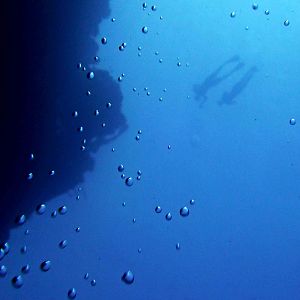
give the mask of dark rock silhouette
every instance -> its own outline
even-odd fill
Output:
[[[239,62],[239,57],[240,56],[236,55],[226,61],[221,65],[214,71],[206,77],[202,83],[194,85],[194,91],[196,98],[196,100],[200,102],[200,106],[204,106],[203,105],[207,100],[207,95],[208,91],[218,85],[239,70],[244,67],[243,63]],[[234,66],[231,70],[224,74],[222,74],[223,69],[229,65],[230,65],[233,64]]]
[[[81,62],[89,71],[89,65],[97,63],[93,59],[99,49],[92,39],[98,33],[98,26],[102,19],[109,16],[109,1],[96,0],[84,1],[80,0],[64,1],[57,0],[41,1],[29,0],[23,1],[11,0],[2,7],[2,43],[4,50],[2,69],[4,76],[2,81],[1,126],[2,131],[1,160],[0,237],[0,243],[8,238],[9,229],[14,225],[15,215],[22,214],[30,215],[38,204],[47,202],[52,198],[74,188],[83,181],[83,173],[93,169],[94,164],[91,153],[97,151],[101,145],[117,137],[127,128],[126,121],[121,112],[122,95],[118,84],[107,72],[94,70],[95,78],[88,81],[85,72],[77,68],[77,63]],[[87,140],[85,152],[80,149],[84,138]],[[33,179],[27,181],[26,177],[29,172],[33,172]],[[35,159],[30,162],[29,153],[34,153]],[[78,117],[74,118],[71,113],[78,110]],[[108,109],[105,104],[110,100],[112,107]],[[55,170],[55,176],[49,176],[50,170]],[[83,125],[83,133],[75,130]],[[95,109],[99,109],[99,116],[94,115]],[[85,94],[89,90],[93,93],[89,97]],[[100,126],[104,121],[105,127]]]
[[[249,69],[242,77],[232,88],[229,92],[224,92],[222,98],[218,103],[220,105],[226,104],[229,105],[235,104],[236,102],[234,99],[240,95],[241,93],[246,87],[254,75],[257,71],[257,67],[253,67]]]

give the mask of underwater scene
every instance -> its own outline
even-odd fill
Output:
[[[125,0],[12,0],[3,2],[2,21],[2,74],[1,128],[0,283],[0,300],[57,300],[64,299],[99,300],[300,300],[300,2],[295,0],[261,0],[257,2],[232,0],[149,1]]]

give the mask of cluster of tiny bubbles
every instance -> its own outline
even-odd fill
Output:
[[[189,209],[185,206],[181,208],[180,211],[180,215],[183,217],[187,217],[189,214]]]
[[[133,178],[131,177],[127,177],[125,181],[125,184],[128,186],[132,186],[133,184]]]
[[[67,208],[64,204],[63,206],[59,207],[58,212],[62,215],[66,214],[67,212]]]
[[[158,8],[154,5],[152,5],[151,9],[153,10],[151,11],[156,11],[157,9]]]
[[[95,56],[94,59],[97,63],[99,61],[99,57],[97,56]]]
[[[161,213],[162,212],[162,208],[160,206],[156,206],[155,211],[157,213]]]
[[[91,285],[94,286],[96,285],[96,280],[94,279],[92,280],[91,281]]]
[[[284,22],[284,26],[289,26],[290,24],[289,20],[285,20]]]
[[[119,46],[119,50],[122,51],[126,48],[127,45],[126,42],[124,42]]]
[[[47,261],[43,261],[40,265],[41,270],[45,272],[49,271],[51,267],[51,261],[49,260],[45,260]]]
[[[12,281],[12,283],[15,288],[19,288],[23,286],[24,282],[22,275],[18,275],[14,277],[13,277],[11,281]]]
[[[101,42],[103,45],[106,44],[107,44],[107,38],[106,37],[102,37]]]
[[[265,15],[269,15],[270,14],[270,10],[266,9],[268,10],[265,10]]]
[[[21,268],[21,272],[24,274],[28,274],[30,270],[30,266],[31,265],[27,264],[25,265]]]
[[[56,175],[55,174],[55,170],[51,170],[50,172],[49,170],[49,175],[52,176]]]
[[[233,18],[236,16],[236,12],[234,11],[230,13],[230,17]]]
[[[295,125],[296,123],[296,119],[295,118],[291,118],[290,121],[290,125]]]
[[[15,220],[15,223],[18,225],[22,225],[24,224],[26,220],[26,217],[23,213],[22,215],[18,215]]]
[[[176,249],[179,250],[180,248],[180,243],[176,243]]]
[[[191,199],[190,202],[191,205],[194,205],[195,204],[195,200],[193,199]]]
[[[86,281],[89,277],[89,273],[85,273],[84,278]]]
[[[122,164],[121,163],[118,167],[118,171],[121,172],[125,171],[124,170],[124,165]]]
[[[172,218],[172,214],[169,212],[168,212],[165,217],[167,221],[170,221]]]
[[[5,265],[1,265],[0,268],[0,277],[5,277],[7,274],[7,267]]]
[[[27,252],[27,247],[25,244],[23,247],[22,246],[20,250],[22,254],[26,254]]]
[[[36,208],[36,212],[40,215],[44,214],[46,210],[46,205],[44,204],[39,204]]]
[[[123,274],[121,278],[124,283],[128,284],[132,284],[134,281],[134,275],[132,271],[130,270],[127,271]]]
[[[91,91],[88,90],[86,93],[87,96],[91,96]]]
[[[68,292],[68,298],[71,299],[75,299],[77,295],[77,292],[75,288],[71,288]]]
[[[87,73],[87,78],[91,80],[92,79],[96,76],[95,75],[93,71],[91,71]]]
[[[77,111],[73,111],[72,116],[76,118],[77,116],[78,118],[78,112]]]
[[[33,178],[33,173],[31,172],[27,174],[27,180],[32,180]]]
[[[142,32],[146,34],[147,32],[148,34],[148,28],[149,27],[146,26],[142,27]]]
[[[62,240],[61,242],[60,240],[59,247],[62,249],[66,248],[67,244],[67,240]]]
[[[257,3],[253,3],[252,6],[253,10],[257,10],[258,8],[258,4]]]

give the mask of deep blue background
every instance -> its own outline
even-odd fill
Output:
[[[8,2],[3,11],[3,42],[6,51],[3,57],[3,87],[1,115],[2,140],[1,153],[1,181],[0,240],[9,242],[11,251],[0,263],[7,266],[8,274],[0,280],[0,299],[66,299],[68,289],[77,288],[79,299],[300,299],[300,258],[299,123],[292,127],[288,121],[293,117],[299,119],[300,112],[299,95],[300,5],[295,1],[260,1],[258,9],[254,11],[250,1],[167,1],[147,2],[147,8],[143,10],[142,1],[39,1]],[[31,264],[30,274],[23,275],[25,284],[18,290],[11,285],[11,278],[21,273],[21,266]],[[123,284],[120,276],[129,269],[133,271],[136,279],[132,285]],[[134,186],[127,187],[118,170],[119,163],[125,166],[124,175],[134,177]],[[88,80],[84,71],[76,69],[79,62],[96,73],[94,80]],[[62,205],[69,207],[67,214],[52,218],[51,213]],[[28,217],[26,223],[20,227],[14,224],[15,216],[22,213]],[[40,262],[47,259],[53,264],[46,274],[39,269]],[[35,207],[41,203],[47,204],[47,212],[41,216],[36,214]],[[178,214],[184,204],[190,208],[190,215],[185,219]],[[63,238],[68,240],[67,248],[61,250],[58,245]],[[34,172],[33,181],[26,181],[27,172]],[[158,204],[164,209],[160,215],[153,211]],[[163,217],[170,211],[174,217],[169,222]],[[79,149],[85,137],[87,141],[85,152]],[[124,51],[117,49],[122,42],[128,43]],[[25,244],[29,250],[25,255],[19,251]],[[36,155],[34,161],[28,161],[31,151]],[[149,28],[148,34],[141,33],[143,25]],[[287,18],[291,21],[289,27],[282,24]],[[136,180],[138,170],[142,171],[141,180]],[[104,46],[100,39],[105,36],[108,42]],[[89,284],[93,278],[97,281],[96,287]],[[74,110],[78,111],[78,118],[71,117]],[[141,129],[140,140],[136,140],[137,131]],[[90,275],[89,281],[83,278],[87,271]],[[229,17],[232,11],[236,12],[236,18]],[[190,199],[195,199],[195,206],[189,204]],[[76,131],[81,125],[84,129],[82,133]],[[55,176],[49,176],[50,170],[55,170]],[[105,108],[108,102],[112,103],[111,109]],[[152,5],[158,6],[156,11],[151,10]],[[28,227],[30,235],[23,235]],[[117,81],[123,72],[123,81]],[[93,114],[99,108],[99,117]],[[95,62],[96,54],[101,60]]]

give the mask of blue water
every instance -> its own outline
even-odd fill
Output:
[[[45,4],[29,3],[20,13],[26,21],[21,35],[22,65],[18,67],[24,78],[17,93],[12,95],[19,108],[17,116],[6,123],[13,127],[8,135],[11,142],[3,163],[7,170],[1,202],[1,239],[9,244],[10,250],[0,262],[7,267],[7,274],[0,278],[0,300],[68,299],[68,291],[74,287],[77,293],[76,299],[196,300],[200,299],[277,300],[295,300],[300,298],[300,157],[299,153],[300,91],[300,4],[297,0],[259,1],[257,9],[253,9],[251,1],[166,1],[147,2],[147,7],[143,10],[143,1],[93,1],[86,3],[76,0],[63,4],[55,0]],[[12,283],[12,278],[22,273],[23,285],[17,289]],[[26,222],[22,225],[13,224],[15,216],[26,214]],[[41,202],[46,204],[46,213],[38,214],[35,209]],[[49,271],[42,271],[40,265],[47,260],[51,261]],[[189,209],[189,216],[180,216],[180,209],[185,206]],[[21,267],[30,264],[30,271],[23,275]],[[126,177],[133,177],[132,187],[125,184]],[[63,204],[68,208],[64,215],[58,211]],[[13,117],[16,107],[7,103]],[[94,78],[88,80],[86,72],[94,72]],[[121,278],[126,271],[130,271],[126,282]],[[32,171],[33,180],[27,180],[26,175]],[[127,43],[123,51],[118,50],[121,43]],[[157,205],[162,208],[161,214],[154,211]],[[117,170],[120,164],[124,164],[124,172]],[[76,68],[79,62],[87,69]],[[107,40],[106,45],[100,41],[104,36]],[[149,30],[145,33],[141,30],[145,25]],[[171,212],[171,221],[164,217]],[[20,251],[26,245],[26,254]],[[50,215],[57,210],[56,218]]]

